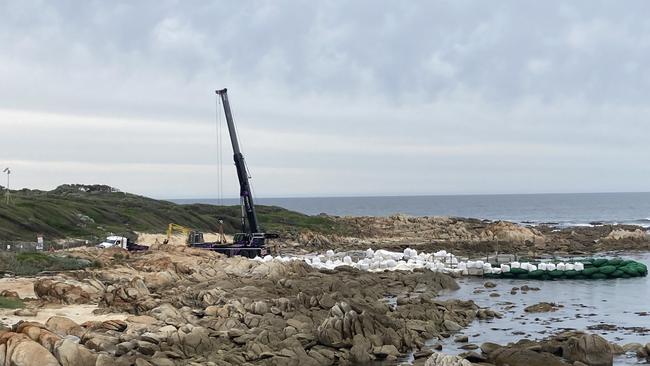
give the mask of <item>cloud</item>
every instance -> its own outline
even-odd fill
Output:
[[[78,181],[114,184],[122,189],[164,197],[214,196],[217,162],[214,88],[228,87],[242,143],[260,195],[397,194],[620,190],[648,190],[649,172],[638,167],[639,160],[650,153],[644,132],[649,112],[646,102],[650,81],[645,70],[650,44],[644,37],[650,25],[642,16],[648,5],[640,0],[629,3],[626,11],[611,2],[577,1],[536,2],[515,0],[496,3],[460,1],[412,2],[223,2],[68,2],[27,1],[0,3],[0,152],[0,164],[14,164],[16,184],[42,188]],[[226,159],[229,189],[235,195],[233,168]],[[188,182],[186,175],[206,177]]]

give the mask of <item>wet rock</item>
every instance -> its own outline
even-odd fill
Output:
[[[578,338],[570,338],[563,347],[563,357],[571,361],[579,361],[592,366],[609,366],[613,365],[613,353],[609,343],[603,338],[594,334],[585,334]]]
[[[532,351],[524,348],[499,348],[490,353],[488,358],[490,362],[498,366],[513,365],[540,366],[566,366],[567,364],[555,356],[549,353]]]
[[[460,335],[454,338],[454,342],[461,343],[467,343],[469,339],[467,335]]]
[[[479,346],[474,344],[466,344],[458,348],[465,350],[475,350],[479,348]]]
[[[495,288],[497,286],[496,283],[489,281],[488,281],[484,283],[484,287],[487,288]]]
[[[476,317],[481,320],[491,319],[496,318],[502,318],[503,316],[501,313],[494,311],[490,309],[479,309],[476,314]]]
[[[644,347],[642,344],[638,343],[629,343],[622,346],[624,352],[635,352]]]
[[[429,357],[433,354],[433,351],[428,349],[424,349],[416,352],[413,354],[414,359],[428,358]],[[439,348],[442,349],[442,347]]]
[[[459,324],[451,320],[445,320],[443,323],[444,328],[451,332],[455,332],[461,330],[462,328]]]
[[[620,355],[625,353],[625,351],[622,346],[614,343],[610,343],[610,347],[613,354],[616,355]]]
[[[528,306],[529,307],[524,308],[524,311],[528,313],[552,312],[558,310],[558,306],[554,303],[544,302],[540,302],[540,303]]]
[[[521,291],[527,291],[525,292],[532,291],[538,291],[541,289],[537,287],[531,287],[527,285],[525,285],[521,287]]]
[[[487,357],[483,355],[473,351],[468,351],[470,352],[466,352],[459,354],[459,356],[471,362],[472,363],[484,363],[488,361]]]
[[[380,359],[384,359],[390,356],[391,356],[395,357],[400,355],[400,353],[396,347],[394,345],[390,344],[391,345],[384,345],[380,347],[375,347],[372,352],[376,357]]]

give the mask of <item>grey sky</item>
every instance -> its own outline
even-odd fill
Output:
[[[256,193],[261,196],[638,191],[650,191],[648,100],[650,88],[650,3],[643,1],[551,1],[453,1],[136,1],[0,1],[0,166],[12,166],[14,185],[48,189],[62,183],[106,183],[128,191],[159,197],[215,197],[217,174],[214,89],[228,87],[245,154],[254,178]],[[230,147],[226,146],[225,193],[233,197],[237,192]]]

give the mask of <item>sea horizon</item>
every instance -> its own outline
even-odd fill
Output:
[[[650,192],[620,192],[614,193],[602,192],[595,193],[506,194],[444,195],[386,196],[316,197],[261,197],[256,199],[256,204],[277,206],[311,215],[315,215],[323,213],[336,216],[388,216],[396,214],[405,214],[413,216],[441,216],[464,217],[493,220],[505,220],[529,225],[550,224],[561,226],[591,226],[599,224],[629,224],[650,228]],[[169,201],[181,204],[189,204],[196,203],[234,205],[239,204],[239,198],[225,198],[221,199],[173,199]]]

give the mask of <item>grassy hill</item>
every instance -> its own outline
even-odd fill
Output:
[[[3,200],[0,204],[0,240],[23,240],[34,241],[37,233],[43,233],[46,239],[72,238],[95,239],[103,237],[111,233],[125,235],[129,235],[136,231],[162,233],[170,222],[204,231],[218,231],[218,219],[223,219],[226,233],[238,232],[240,210],[239,206],[219,206],[203,204],[182,205],[117,191],[110,187],[102,185],[62,185],[51,191],[27,190],[11,191],[13,203],[7,206]],[[310,216],[273,206],[257,206],[258,215],[262,226],[267,232],[277,232],[287,235],[304,230],[309,230],[325,233],[340,233],[345,229],[330,218],[322,216]]]

